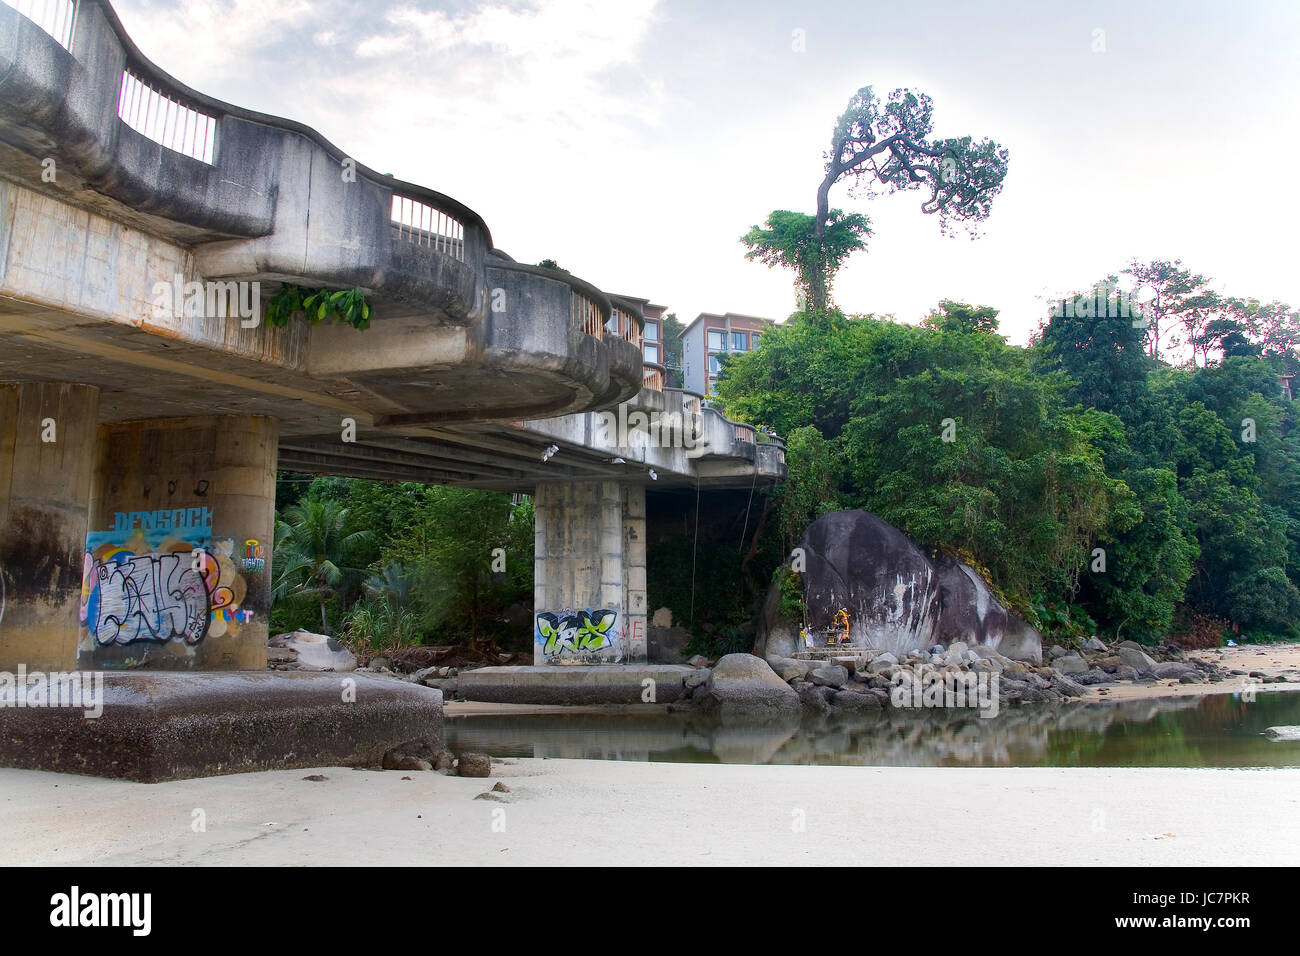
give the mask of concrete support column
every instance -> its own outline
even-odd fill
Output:
[[[272,419],[249,416],[208,416],[107,425],[100,428],[86,548],[85,610],[77,660],[82,669],[121,668],[246,670],[266,668],[278,424]]]
[[[535,664],[574,662],[595,663],[644,662],[646,658],[645,524],[645,491],[642,485],[608,481],[539,485],[535,498]]]
[[[99,398],[98,388],[76,384],[37,383],[0,386],[0,670],[13,672],[21,663],[29,670],[68,671],[75,668],[87,512],[93,470]]]

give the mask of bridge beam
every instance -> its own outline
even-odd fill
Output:
[[[573,662],[597,663],[646,662],[646,584],[645,486],[636,482],[592,481],[538,485],[535,498],[535,571],[534,664]]]
[[[84,547],[95,450],[99,390],[93,386],[45,382],[0,386],[0,671],[14,672],[21,663],[29,670],[71,671],[75,666]]]

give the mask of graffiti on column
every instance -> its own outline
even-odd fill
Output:
[[[81,619],[97,645],[125,645],[143,641],[163,643],[179,639],[193,646],[207,637],[234,634],[252,618],[252,611],[240,608],[248,587],[236,568],[233,538],[212,538],[210,509],[205,508],[116,513],[112,530],[88,534],[82,588]]]
[[[560,612],[543,612],[536,615],[535,641],[542,646],[543,654],[551,659],[570,658],[583,659],[609,656],[596,653],[615,646],[619,635],[615,627],[618,611],[606,609],[574,611],[567,608]]]

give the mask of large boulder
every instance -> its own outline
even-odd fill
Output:
[[[350,650],[332,637],[301,630],[274,636],[269,640],[272,647],[296,652],[298,669],[310,671],[353,671],[358,667],[357,659]]]
[[[1119,657],[1124,665],[1132,667],[1141,672],[1154,670],[1156,663],[1136,642],[1124,641],[1115,647],[1115,655]]]
[[[1007,613],[1007,619],[1004,633],[997,647],[999,653],[1012,660],[1041,663],[1043,655],[1041,634],[1020,615],[1013,610]]]
[[[764,660],[749,654],[734,653],[723,656],[712,668],[707,691],[720,707],[720,713],[723,718],[731,716],[784,716],[802,710],[798,693],[777,675]]]
[[[810,524],[801,543],[805,562],[804,595],[809,626],[815,630],[831,627],[839,608],[848,611],[850,641],[855,646],[877,648],[901,656],[912,650],[927,649],[934,644],[941,605],[938,576],[926,556],[902,533],[878,517],[863,510],[829,512]]]
[[[941,609],[937,630],[938,642],[945,645],[961,641],[969,646],[990,645],[996,647],[1004,635],[1007,622],[1007,612],[993,595],[983,577],[967,565],[945,554],[941,554],[934,564],[941,591]]]
[[[647,628],[647,658],[650,663],[669,664],[684,664],[686,660],[685,651],[692,638],[691,632],[684,627],[663,627],[652,625]]]
[[[799,633],[802,625],[802,621],[792,621],[783,616],[780,609],[782,582],[789,569],[783,566],[775,577],[769,588],[759,615],[756,634],[755,653],[770,660],[774,658],[789,658],[804,649]]]

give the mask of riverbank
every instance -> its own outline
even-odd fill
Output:
[[[893,768],[717,765],[522,759],[493,765],[493,780],[333,768],[268,772],[153,784],[0,769],[0,824],[10,836],[0,848],[0,864],[221,865],[645,865],[836,864],[881,866],[963,862],[978,865],[1276,865],[1300,863],[1300,770]],[[478,800],[499,779],[510,791]]]
[[[1226,693],[1239,693],[1252,685],[1255,693],[1300,691],[1300,644],[1286,643],[1235,646],[1187,652],[1189,657],[1195,657],[1229,670],[1244,671],[1216,684],[1183,684],[1174,679],[1149,683],[1122,683],[1089,687],[1081,700],[1096,701],[1138,700]],[[1270,678],[1286,678],[1285,682],[1262,684],[1261,679]],[[1263,676],[1250,678],[1252,672]]]

